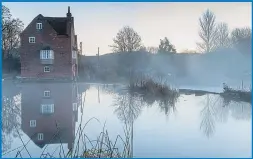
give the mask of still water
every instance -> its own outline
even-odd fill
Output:
[[[70,149],[78,150],[78,154],[81,155],[85,147],[93,148],[92,142],[98,139],[102,132],[106,132],[111,141],[116,143],[117,151],[122,151],[127,138],[128,148],[131,154],[127,157],[251,157],[252,125],[251,103],[237,102],[225,100],[218,95],[207,94],[198,96],[193,94],[186,95],[182,94],[176,99],[168,100],[163,101],[149,98],[145,98],[137,94],[129,94],[123,85],[82,84],[58,83],[22,84],[18,85],[3,83],[2,112],[2,157],[62,157],[66,155]],[[119,134],[122,140],[119,140]]]

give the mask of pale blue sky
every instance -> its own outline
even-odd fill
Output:
[[[230,29],[237,27],[243,27],[247,26],[251,27],[251,3],[210,3],[184,3],[133,3],[104,3],[64,2],[48,2],[42,3],[35,2],[31,3],[25,2],[20,3],[2,3],[10,9],[14,17],[20,18],[24,23],[26,27],[32,19],[39,14],[46,16],[66,16],[67,10],[67,6],[71,6],[71,12],[75,19],[75,30],[78,37],[78,42],[83,41],[83,53],[87,55],[95,55],[97,51],[97,47],[100,47],[100,53],[102,54],[111,52],[111,48],[107,46],[112,44],[112,40],[116,35],[119,29],[126,25],[133,27],[137,31],[141,37],[145,46],[158,46],[160,38],[168,37],[171,42],[179,52],[186,49],[192,50],[196,49],[196,43],[199,39],[198,32],[198,19],[205,10],[209,8],[211,10],[216,14],[217,22],[221,22],[222,21],[228,23]]]

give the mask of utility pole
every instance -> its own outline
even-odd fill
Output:
[[[98,48],[98,55],[97,53],[98,59],[97,58],[98,62],[97,60],[98,63],[97,64],[99,69],[99,46]]]
[[[100,72],[99,67],[99,46],[98,49],[98,53],[96,54],[97,58],[97,66],[96,66],[97,68],[96,75],[98,81],[99,74],[99,70]]]

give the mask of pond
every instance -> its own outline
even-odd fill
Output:
[[[251,103],[227,101],[218,95],[210,94],[199,95],[189,94],[180,94],[177,99],[158,100],[150,98],[146,98],[138,94],[129,94],[124,85],[114,85],[75,83],[45,83],[21,84],[3,83],[2,110],[2,157],[67,157],[71,156],[68,152],[72,149],[78,157],[83,155],[85,150],[94,150],[100,146],[105,148],[107,145],[103,146],[101,140],[112,146],[115,154],[119,153],[123,157],[239,157],[251,157],[252,125],[252,108]]]

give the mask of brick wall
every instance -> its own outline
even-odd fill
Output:
[[[57,36],[57,34],[48,22],[42,20],[38,21],[36,17],[28,26],[25,30],[21,35],[21,48],[20,52],[21,56],[21,76],[29,78],[56,78],[60,77],[67,78],[72,78],[72,57],[71,38],[65,35]],[[46,65],[41,64],[40,59],[40,50],[46,45],[51,47],[54,52],[54,64],[50,66],[51,68],[51,72],[44,72],[44,66]],[[42,30],[36,30],[36,22],[42,22],[43,27]],[[29,43],[29,37],[33,37],[32,36],[36,38],[36,43]]]

